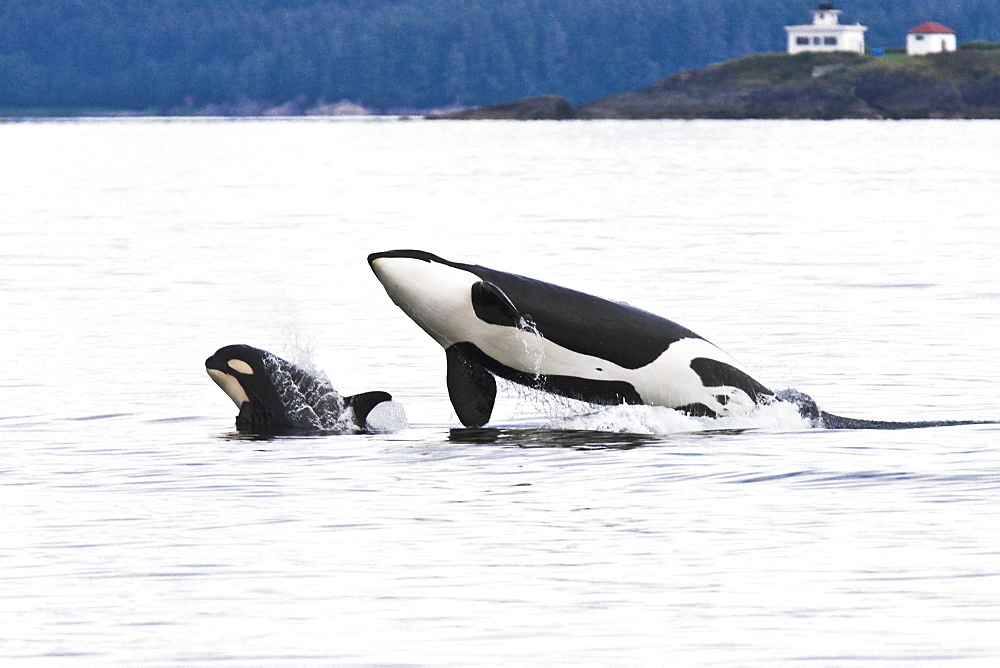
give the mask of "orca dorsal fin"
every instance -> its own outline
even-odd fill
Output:
[[[522,316],[507,295],[496,285],[487,281],[480,281],[472,285],[471,296],[473,308],[476,316],[487,323],[501,326],[520,327],[523,320]]]
[[[235,425],[238,431],[243,432],[251,431],[260,425],[255,424],[254,413],[252,405],[248,400],[241,403],[238,414],[236,418]]]
[[[372,391],[346,397],[344,400],[345,407],[349,407],[353,410],[355,422],[363,429],[366,427],[366,421],[369,414],[374,407],[381,403],[392,400],[391,394],[381,391]]]
[[[495,378],[483,366],[469,359],[453,346],[446,349],[447,371],[447,383],[450,399],[458,417],[465,427],[481,427],[489,421],[495,402],[497,390]]]
[[[283,412],[279,415],[270,414],[264,406],[250,401],[245,401],[241,404],[235,423],[237,431],[243,433],[268,433],[281,430],[288,427],[286,416]]]

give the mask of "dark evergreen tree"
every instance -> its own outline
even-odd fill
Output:
[[[546,93],[560,94],[579,104],[615,92],[636,88],[678,71],[757,52],[784,50],[784,24],[806,22],[814,3],[809,0],[35,0],[0,0],[0,109],[108,108],[166,111],[215,105],[252,110],[289,103],[290,111],[345,99],[383,111],[486,104]],[[867,42],[873,46],[903,46],[905,30],[930,19],[955,28],[961,41],[1000,40],[1000,0],[843,0],[844,19],[868,24]]]

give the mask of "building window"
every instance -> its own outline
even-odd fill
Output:
[[[833,45],[833,46],[837,45],[837,38],[835,37],[824,37],[824,45]]]
[[[821,38],[819,37],[814,37],[813,39],[813,43],[814,45],[818,45],[821,44]]]
[[[924,40],[924,35],[920,34],[915,35],[915,37],[916,40],[920,41]]]
[[[796,44],[799,45],[807,45],[810,43],[810,39],[807,37],[801,37],[801,36],[796,38]]]

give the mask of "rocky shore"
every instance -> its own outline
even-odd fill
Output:
[[[573,108],[566,99],[556,96],[543,96],[430,117],[438,119],[506,119],[529,120],[608,119],[860,119],[1000,118],[1000,48],[969,48],[950,53],[911,57],[900,54],[875,57],[843,53],[761,54],[676,74],[645,88],[613,95]]]

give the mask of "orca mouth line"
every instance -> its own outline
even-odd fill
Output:
[[[403,249],[405,250],[395,250],[379,252],[370,254],[367,259],[370,266],[376,260],[386,258],[396,258],[415,259],[430,263],[438,263],[450,266],[455,266],[453,263],[431,253],[424,251]]]
[[[216,359],[214,356],[209,358],[205,361],[205,365],[206,369],[210,369],[222,372],[230,376],[228,367],[225,363]]]

